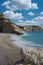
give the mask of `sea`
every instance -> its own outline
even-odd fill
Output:
[[[38,47],[43,48],[43,31],[30,31],[28,32],[24,32],[24,34],[22,35],[15,35],[11,36],[11,40],[13,41],[13,44],[15,44],[20,47],[30,47],[28,46],[33,47]]]

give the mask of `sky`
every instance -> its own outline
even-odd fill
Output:
[[[26,25],[30,26],[31,25],[37,25],[43,27],[43,0],[0,0],[0,12],[1,12],[5,15],[3,16],[10,19],[10,20],[18,25],[25,26]]]

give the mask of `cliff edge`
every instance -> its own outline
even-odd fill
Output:
[[[19,35],[23,34],[23,30],[14,23],[12,23],[9,19],[5,18],[4,18],[3,14],[0,13],[0,32],[7,33],[14,33]]]

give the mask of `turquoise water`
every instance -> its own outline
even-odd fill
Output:
[[[26,47],[30,46],[35,47],[42,47],[43,49],[43,31],[32,31],[30,32],[26,32],[22,35],[18,36],[19,35],[13,35],[11,38],[11,39],[13,42],[15,44],[21,47],[27,46]]]
[[[29,42],[30,41],[35,44],[37,44],[37,47],[39,44],[40,48],[42,46],[43,48],[43,31],[32,31],[30,32],[26,32],[27,35],[22,36],[23,39]]]

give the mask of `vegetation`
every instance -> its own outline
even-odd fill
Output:
[[[3,18],[3,14],[1,12],[0,14],[0,18]]]
[[[11,22],[10,19],[5,18],[3,14],[1,12],[0,14],[0,32],[4,32],[11,33],[18,33],[18,34],[22,32],[23,30],[28,31],[37,31],[41,30],[42,32],[42,28],[39,26],[34,26],[36,25],[30,26],[19,26],[14,23]]]
[[[43,28],[39,26],[33,25],[31,26],[22,26],[24,27],[20,26],[19,27],[26,31],[43,31]]]
[[[0,14],[0,32],[9,33],[14,33],[19,35],[23,34],[22,30],[19,26],[14,23],[11,22],[10,19],[5,18],[3,14],[1,12]]]
[[[0,22],[0,32],[3,32],[2,24]]]
[[[24,27],[22,26],[18,26],[22,29],[24,29]]]
[[[10,22],[10,19],[4,17],[3,13],[0,13],[0,19],[5,20],[9,20]]]

